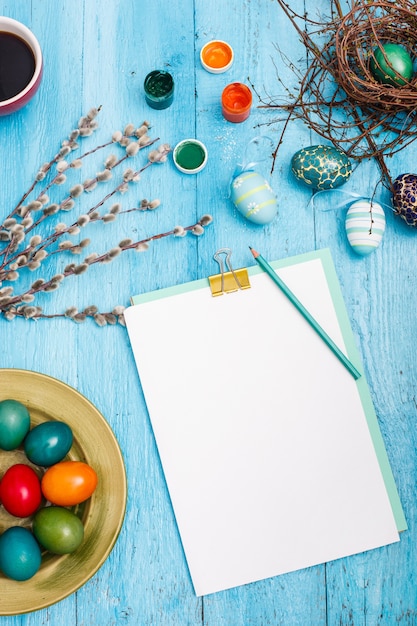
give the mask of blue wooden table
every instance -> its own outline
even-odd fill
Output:
[[[200,598],[193,593],[125,327],[118,325],[97,326],[92,320],[77,324],[61,317],[36,321],[0,319],[1,367],[31,370],[58,378],[81,392],[102,412],[114,431],[124,456],[128,480],[128,500],[124,525],[112,554],[88,583],[58,604],[31,614],[0,618],[0,626],[76,625],[241,626],[401,626],[417,624],[416,477],[416,397],[417,281],[415,267],[417,234],[388,210],[386,234],[378,251],[363,259],[355,254],[346,241],[343,210],[325,212],[308,204],[312,193],[290,173],[290,158],[296,150],[319,141],[302,122],[294,121],[288,127],[270,183],[278,194],[279,216],[265,228],[250,224],[236,212],[228,197],[228,183],[250,140],[261,133],[276,141],[284,123],[274,111],[257,108],[257,96],[249,119],[241,124],[228,123],[222,116],[219,97],[225,85],[234,81],[251,82],[262,95],[285,95],[276,72],[292,90],[297,88],[297,79],[284,59],[303,64],[307,53],[275,0],[184,0],[180,3],[107,0],[0,0],[0,13],[24,22],[38,37],[45,56],[44,80],[34,100],[21,111],[0,120],[0,207],[5,217],[30,185],[40,165],[54,156],[81,116],[92,107],[101,107],[96,134],[80,140],[80,154],[108,141],[116,131],[150,122],[150,137],[173,146],[182,139],[195,136],[206,144],[210,156],[205,170],[193,177],[178,172],[170,159],[146,169],[138,182],[111,200],[126,209],[139,206],[142,199],[161,201],[154,211],[131,212],[110,223],[88,224],[79,236],[92,239],[86,253],[103,253],[127,238],[137,241],[193,223],[209,212],[214,218],[202,236],[168,237],[155,240],[144,253],[124,252],[110,264],[95,264],[84,274],[66,278],[60,288],[41,299],[45,313],[61,313],[73,305],[80,310],[92,304],[107,313],[117,305],[127,306],[131,295],[200,278],[217,271],[212,254],[223,246],[231,247],[234,267],[252,264],[248,244],[261,249],[267,258],[278,259],[325,247],[331,250],[409,527],[396,545]],[[170,109],[156,111],[145,104],[142,80],[154,68],[168,70],[175,78],[175,99]],[[205,42],[217,37],[234,46],[235,62],[227,74],[211,75],[200,66],[199,51]],[[374,161],[360,163],[345,188],[366,198],[372,195],[380,171]],[[114,147],[93,154],[65,185],[50,190],[51,201],[60,201],[69,185],[95,176]],[[415,170],[417,143],[388,160],[393,176]],[[115,179],[82,196],[74,211],[85,213],[115,186]],[[290,4],[301,12],[328,11],[328,3],[294,0]],[[46,279],[74,260],[70,257],[51,259],[44,271]],[[147,161],[142,151],[126,165],[139,170]],[[259,167],[269,177],[270,153]],[[172,411],[180,410],[180,401],[172,398]],[[74,218],[63,213],[62,222]]]

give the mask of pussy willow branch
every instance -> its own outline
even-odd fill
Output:
[[[61,148],[55,156],[39,170],[38,175],[34,180],[29,188],[23,195],[18,203],[11,212],[8,217],[14,216],[35,188],[40,179],[40,172],[43,178],[57,162],[64,158],[72,151],[78,148],[77,139],[89,136],[98,128],[96,118],[102,107],[92,109],[84,116],[80,118],[77,128],[71,132],[68,139],[62,142]],[[113,142],[107,142],[109,143],[95,148],[88,153],[89,155]],[[79,158],[84,158],[86,154]]]
[[[122,252],[130,250],[145,251],[150,242],[171,236],[184,236],[188,231],[198,236],[203,234],[204,228],[211,223],[212,219],[210,215],[205,215],[194,224],[184,227],[176,227],[168,231],[148,237],[135,242],[126,239],[124,245],[118,247],[96,257],[92,258],[86,262],[86,260],[80,264],[69,264],[62,273],[53,277],[49,281],[39,282],[38,280],[36,285],[18,295],[11,298],[7,304],[8,310],[11,306],[22,302],[22,298],[27,295],[32,295],[47,291],[55,282],[60,282],[65,278],[70,276],[79,275],[95,264],[113,260],[117,256]],[[3,309],[0,304],[0,311]],[[141,210],[139,209],[130,209],[133,210]]]
[[[52,234],[44,238],[41,245],[30,249],[31,254],[33,254],[48,247],[63,235],[68,233],[78,225],[78,220],[70,225],[64,230]],[[87,211],[86,215],[90,215],[102,206],[112,197],[122,189],[126,185],[126,181],[124,180],[96,204]],[[33,230],[49,216],[43,214],[31,227],[26,230],[26,234],[30,233]],[[132,174],[132,178],[139,176],[145,170],[153,164],[148,161],[147,164]],[[11,263],[23,254],[27,253],[29,250],[28,249],[19,252],[7,260],[8,265]],[[3,269],[5,265],[5,259],[1,265],[0,263],[0,281],[5,279],[5,273]],[[159,138],[151,140],[140,148],[149,147],[159,140]],[[113,169],[127,158],[126,154],[123,158],[119,159],[111,169]],[[71,199],[71,196],[67,196],[60,204],[63,205]],[[97,177],[91,180],[91,185],[97,182]]]
[[[57,274],[47,281],[38,280],[26,291],[12,297],[3,297],[3,302],[0,301],[0,311],[6,319],[11,320],[17,317],[21,317],[34,320],[66,317],[76,322],[83,322],[87,317],[91,317],[99,326],[119,323],[124,325],[123,306],[117,306],[111,312],[100,313],[96,306],[90,306],[80,312],[74,307],[70,307],[65,313],[45,314],[39,306],[23,304],[28,297],[32,298],[39,293],[53,291],[59,288],[60,284],[66,277],[78,275],[88,270],[90,266],[100,263],[105,263],[113,260],[123,252],[131,250],[142,252],[146,250],[151,242],[171,236],[178,237],[183,237],[189,232],[196,236],[200,236],[204,233],[204,229],[212,222],[212,217],[206,213],[195,223],[186,227],[178,226],[168,231],[134,242],[128,239],[122,241],[118,246],[99,256],[92,255],[79,264],[71,264],[66,267],[62,274]],[[127,211],[142,210],[138,207]]]
[[[51,235],[39,239],[39,243],[33,246],[32,239],[29,246],[19,250],[19,243],[23,240],[44,221],[59,211],[71,209],[75,198],[95,187],[98,182],[108,180],[113,170],[128,158],[135,155],[141,150],[154,144],[158,139],[150,139],[147,135],[148,123],[144,122],[141,127],[137,129],[131,124],[126,127],[124,134],[120,132],[114,133],[111,142],[102,146],[118,143],[125,148],[126,152],[124,156],[120,158],[112,156],[106,160],[105,170],[91,179],[86,180],[82,185],[75,186],[67,197],[59,203],[42,209],[42,202],[46,197],[45,189],[38,195],[36,200],[29,203],[27,207],[19,206],[20,211],[24,215],[18,232],[10,231],[10,240],[0,254],[3,258],[0,267],[0,282],[4,280],[10,280],[10,268],[14,273],[18,267],[29,266],[34,256],[66,233],[72,234],[76,226],[80,226],[80,217],[71,225],[56,231]],[[122,181],[98,203],[88,211],[87,216],[83,215],[84,221],[90,221],[90,216],[97,212],[97,208],[101,206],[116,193],[126,190],[129,183],[138,180],[141,172],[151,165],[151,159],[138,171],[126,170]],[[64,172],[68,172],[81,158],[68,163],[61,159],[57,161],[58,173],[53,177],[52,184],[62,184],[66,179]],[[163,144],[155,153],[154,162],[160,162],[165,160],[170,148]],[[17,228],[15,219],[10,217],[3,221],[3,232],[7,233],[8,222],[12,222],[11,227]],[[81,118],[79,127],[84,128],[84,120],[88,120],[91,127],[93,118],[93,113],[85,118]],[[30,214],[41,209],[42,213],[38,220],[33,221]],[[79,129],[70,135],[71,149],[75,149],[74,141],[71,144],[71,137],[79,135]],[[83,158],[94,153],[94,149],[84,153]],[[64,153],[60,151],[58,156],[63,157]],[[138,141],[131,140],[134,135]],[[38,176],[38,182],[44,179]],[[68,146],[63,142],[64,148]]]
[[[21,272],[37,271],[47,259],[68,254],[79,255],[90,243],[90,239],[85,238],[75,242],[71,239],[64,239],[79,234],[81,229],[91,223],[101,222],[105,224],[112,222],[120,215],[137,211],[155,210],[160,204],[160,200],[142,200],[138,206],[125,210],[117,203],[101,212],[101,208],[117,194],[124,194],[132,183],[137,183],[144,171],[152,166],[166,162],[171,149],[168,144],[162,144],[147,152],[145,163],[139,167],[127,167],[117,183],[87,210],[79,215],[68,224],[49,220],[59,213],[71,211],[80,197],[112,179],[115,171],[145,148],[151,148],[160,138],[152,139],[148,136],[149,123],[144,121],[139,128],[129,123],[123,131],[114,131],[111,140],[85,151],[82,155],[68,160],[68,156],[78,148],[78,139],[92,135],[98,127],[96,120],[98,109],[92,109],[88,114],[80,119],[77,127],[61,144],[61,148],[51,160],[40,167],[34,181],[19,202],[0,225],[0,314],[9,321],[19,317],[34,320],[64,316],[79,323],[90,317],[100,326],[107,324],[123,323],[123,306],[116,306],[108,313],[101,313],[94,304],[80,311],[72,305],[63,313],[45,313],[39,305],[34,303],[36,297],[59,289],[64,279],[85,273],[90,267],[111,262],[123,252],[130,250],[145,251],[152,242],[169,236],[182,237],[189,232],[196,236],[202,235],[206,226],[212,222],[211,216],[205,215],[197,222],[187,227],[177,226],[170,230],[136,241],[126,238],[102,254],[91,252],[80,262],[68,263],[61,272],[55,273],[51,278],[36,278],[29,287],[20,285]],[[81,167],[82,160],[113,144],[125,150],[124,156],[108,155],[104,163],[104,169],[94,176],[72,186],[60,201],[50,202],[47,192],[65,183],[70,172]],[[38,192],[34,200],[28,200],[42,186],[42,191]]]

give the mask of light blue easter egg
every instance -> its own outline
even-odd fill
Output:
[[[385,215],[383,209],[378,202],[362,199],[351,204],[347,212],[345,222],[346,232],[349,243],[354,251],[361,256],[367,255],[374,251],[380,244],[385,230]]]
[[[254,171],[249,170],[241,173],[234,178],[231,184],[230,196],[232,201],[241,215],[251,222],[261,225],[267,224],[273,220],[277,213],[277,202],[276,195],[264,177]]]

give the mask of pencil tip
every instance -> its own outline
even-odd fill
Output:
[[[250,246],[249,247],[251,252],[255,259],[259,256],[259,253]]]

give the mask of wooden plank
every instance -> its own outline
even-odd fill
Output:
[[[275,145],[282,126],[282,121],[270,126],[264,124],[280,116],[258,109],[259,100],[254,91],[252,112],[249,119],[239,125],[228,122],[222,117],[220,105],[221,90],[229,83],[236,81],[254,85],[263,96],[282,93],[274,63],[278,54],[276,46],[290,58],[305,59],[305,51],[290,31],[287,21],[276,4],[261,1],[227,2],[220,13],[213,3],[199,3],[196,13],[198,51],[205,42],[213,38],[225,39],[233,46],[235,55],[234,65],[227,73],[216,76],[197,68],[197,137],[206,142],[211,156],[208,175],[201,174],[199,184],[201,201],[211,200],[215,219],[214,228],[200,241],[200,254],[208,271],[217,271],[211,257],[216,250],[224,246],[232,247],[234,267],[253,265],[249,244],[260,250],[267,258],[274,259],[314,249],[313,215],[304,208],[305,190],[294,187],[289,168],[289,161],[294,151],[309,142],[308,129],[291,124],[272,177],[269,173],[271,165],[270,150],[260,155],[266,159],[255,168],[268,180],[278,196],[278,216],[272,223],[264,227],[249,222],[238,213],[228,197],[230,181],[237,164],[243,160],[248,142],[257,136],[270,137]],[[306,623],[325,624],[324,566],[263,581],[209,596],[204,599],[204,624],[244,626],[251,624],[274,624],[296,625]],[[295,77],[283,62],[279,62],[279,73],[290,88],[295,86]]]

